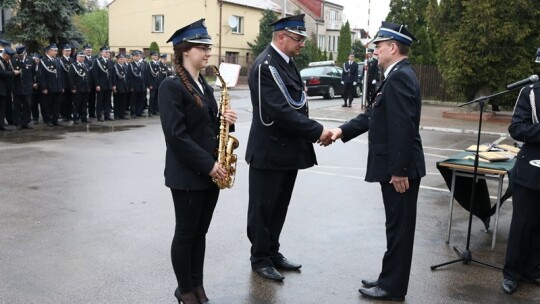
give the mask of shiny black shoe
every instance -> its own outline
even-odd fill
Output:
[[[283,270],[297,270],[301,268],[302,266],[301,264],[297,264],[289,261],[285,258],[281,258],[279,259],[273,259],[272,262],[274,264],[275,268]]]
[[[526,282],[533,284],[540,285],[540,278],[535,278],[528,276],[524,276],[523,279]]]
[[[202,285],[200,285],[195,287],[194,286],[193,292],[194,290],[195,295],[200,303],[203,304],[210,304],[210,300],[208,298]]]
[[[512,294],[516,292],[518,288],[518,285],[517,281],[515,281],[508,279],[503,279],[502,284],[502,288],[504,292],[508,294]]]
[[[265,278],[276,281],[282,281],[285,277],[280,273],[273,267],[261,267],[263,268],[258,268],[253,270],[262,277]]]
[[[405,297],[403,296],[395,296],[388,293],[388,292],[381,288],[377,286],[370,288],[360,288],[359,291],[362,295],[368,298],[380,300],[399,301],[404,301]]]
[[[343,104],[342,107],[347,107],[347,104]]]
[[[370,288],[378,286],[378,280],[361,280],[362,285],[367,288]]]

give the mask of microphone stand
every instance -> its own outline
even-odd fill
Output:
[[[457,246],[452,247],[457,253],[460,258],[439,264],[430,266],[431,270],[434,270],[442,266],[443,266],[459,262],[463,262],[463,264],[469,264],[473,262],[500,270],[502,270],[501,268],[490,264],[473,259],[472,252],[470,249],[470,245],[473,211],[473,203],[475,199],[475,192],[478,173],[479,155],[480,140],[481,134],[483,112],[485,103],[487,101],[491,98],[501,95],[522,87],[523,86],[502,91],[488,96],[483,96],[458,106],[461,107],[474,103],[478,103],[480,107],[477,141],[473,168],[472,188],[470,197],[469,208],[469,215],[467,237],[466,246],[465,250],[462,250]],[[524,86],[529,84],[525,84]]]

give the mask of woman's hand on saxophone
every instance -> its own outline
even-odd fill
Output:
[[[222,168],[218,162],[215,162],[214,166],[210,172],[209,171],[209,176],[216,179],[222,179],[226,178],[226,171],[223,167]]]
[[[236,111],[235,111],[231,109],[224,110],[223,117],[227,123],[232,124],[234,124],[236,121],[238,116]]]

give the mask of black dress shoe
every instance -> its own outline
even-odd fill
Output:
[[[12,131],[8,129],[3,126],[0,126],[0,131]]]
[[[265,278],[276,281],[282,281],[284,278],[284,276],[280,273],[273,267],[264,267],[262,268],[254,269],[255,272],[264,278]]]
[[[503,291],[508,294],[512,294],[516,292],[517,290],[518,285],[517,281],[515,281],[508,279],[503,279],[502,286]]]
[[[15,128],[18,130],[22,130],[23,128],[23,126],[21,125],[19,125]]]
[[[49,127],[54,127],[54,124],[52,122],[48,122],[47,125]]]
[[[536,284],[536,285],[540,285],[540,278],[534,278],[529,276],[525,276],[524,275],[523,280],[529,283]]]
[[[350,105],[349,103],[348,107],[352,107],[351,103]]]
[[[370,288],[360,288],[359,291],[365,297],[379,300],[400,301],[404,301],[405,297],[403,296],[395,296],[388,293],[388,292],[377,286]]]
[[[347,107],[347,104],[343,104],[342,107]]]
[[[177,287],[174,294],[180,304],[199,304],[199,302],[193,292],[181,293],[180,292],[178,288]]]
[[[25,125],[23,125],[23,129],[33,129],[33,127],[31,125],[27,124]]]
[[[371,288],[377,286],[378,286],[378,280],[361,280],[362,285],[367,288]]]
[[[301,268],[302,266],[301,264],[297,264],[289,261],[285,258],[282,258],[278,259],[272,260],[273,264],[274,264],[275,268],[285,270],[297,270]]]

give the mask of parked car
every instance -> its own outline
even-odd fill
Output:
[[[322,96],[326,99],[332,99],[339,95],[343,95],[344,86],[341,82],[341,77],[344,70],[340,67],[336,66],[334,61],[322,61],[309,63],[308,67],[300,71],[301,77],[305,84],[308,97],[309,96]],[[361,90],[360,85],[357,85],[355,97],[361,96]]]

